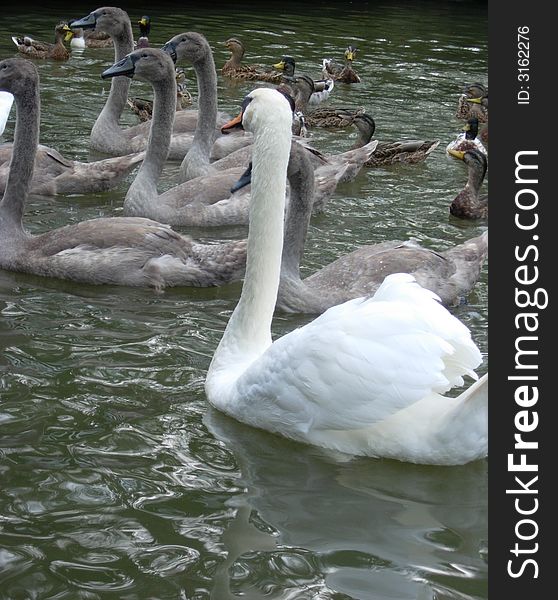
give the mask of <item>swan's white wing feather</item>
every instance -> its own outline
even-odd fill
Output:
[[[439,304],[433,293],[420,287],[410,275],[396,274],[387,278],[371,299],[356,299],[331,308],[309,324],[280,338],[238,378],[235,388],[235,416],[250,423],[288,434],[289,430],[307,432],[313,429],[359,429],[377,422],[433,393],[443,393],[452,387],[463,383],[462,375],[467,374],[476,377],[473,371],[481,362],[480,352],[472,341],[468,329]]]

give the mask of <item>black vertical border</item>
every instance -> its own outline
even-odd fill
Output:
[[[555,309],[555,261],[558,253],[552,207],[556,202],[558,182],[558,156],[552,146],[558,145],[556,118],[556,67],[552,64],[558,32],[550,12],[552,4],[538,1],[493,2],[489,6],[489,88],[492,102],[489,160],[492,232],[490,248],[489,295],[489,345],[491,369],[489,403],[489,517],[490,547],[489,590],[491,598],[508,600],[555,597],[556,568],[552,564],[554,553],[552,541],[557,530],[554,514],[558,507],[553,464],[556,453],[553,414],[556,393],[551,388],[555,350],[553,340],[556,328],[552,320]],[[516,298],[517,289],[527,290],[536,305],[536,288],[544,289],[548,294],[548,307],[519,308]],[[537,164],[538,169],[520,171],[520,179],[537,178],[537,183],[515,182],[517,152],[535,151],[539,154],[520,159],[523,163]],[[536,354],[524,355],[521,362],[535,365],[531,370],[516,368],[517,338],[523,335],[535,336],[537,340],[523,341],[519,348],[536,350]],[[538,443],[538,448],[523,450],[514,448],[518,424],[530,428],[538,419],[536,429],[522,434],[522,439]],[[519,406],[516,400],[517,387],[527,385],[529,399],[533,400],[537,388],[538,400],[531,407]],[[524,454],[526,463],[536,465],[537,471],[511,471],[508,464],[509,454],[514,454],[513,463],[520,463]],[[516,323],[517,315],[527,311],[537,314],[529,322],[538,325],[536,331],[526,333],[523,318]],[[518,267],[528,265],[519,276],[532,278],[538,269],[537,281],[527,285],[517,283]],[[530,227],[537,215],[538,225],[529,231],[518,228],[516,218]],[[516,196],[519,191],[519,203],[538,202],[532,209],[518,209]],[[527,374],[538,378],[530,381],[513,380],[509,377]],[[528,66],[520,50],[527,50],[519,41],[529,41]],[[539,304],[543,304],[544,292],[538,292]],[[518,37],[522,31],[529,40]],[[522,417],[518,413],[527,409],[527,414]],[[518,77],[522,72],[530,77]]]

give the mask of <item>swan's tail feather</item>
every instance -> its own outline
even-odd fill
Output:
[[[479,406],[488,405],[488,373],[487,373],[476,381],[457,398],[462,399],[462,404],[475,404]]]
[[[378,144],[378,140],[372,140],[367,144],[359,148],[354,149],[335,155],[328,157],[329,164],[348,164],[350,168],[346,170],[341,182],[345,182],[353,180],[358,174],[366,162],[370,160],[375,151]]]
[[[459,464],[485,457],[488,453],[488,372],[455,399],[455,405],[446,414],[440,426],[440,441],[446,441],[447,454],[450,455],[454,448],[459,448]]]

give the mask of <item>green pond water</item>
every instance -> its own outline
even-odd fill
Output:
[[[459,600],[487,598],[487,460],[458,467],[423,467],[394,461],[343,457],[243,426],[208,407],[203,386],[206,369],[240,293],[240,284],[214,289],[171,289],[160,295],[149,290],[89,286],[0,271],[0,599],[204,599],[253,598],[311,600]],[[246,42],[245,62],[270,65],[287,53],[297,58],[297,71],[319,78],[322,57],[340,58],[349,42],[361,49],[355,67],[362,79],[361,85],[337,85],[329,103],[365,106],[376,122],[378,140],[438,139],[442,142],[425,163],[363,170],[353,182],[340,186],[323,213],[312,218],[303,265],[305,275],[363,244],[411,238],[440,251],[486,230],[487,223],[465,222],[449,217],[449,203],[466,181],[466,165],[446,156],[444,148],[462,128],[454,113],[463,82],[488,80],[487,4],[474,2],[276,3],[267,6],[186,2],[173,6],[121,5],[135,22],[144,14],[152,16],[151,45],[159,46],[180,31],[202,32],[211,44],[218,69],[229,56],[223,40],[233,36]],[[113,62],[112,49],[84,49],[62,64],[36,60],[41,79],[41,140],[72,159],[89,160],[88,134],[110,88],[99,73]],[[133,172],[119,188],[107,193],[68,197],[30,197],[25,216],[26,227],[33,233],[95,217],[119,215]],[[9,36],[21,33],[48,40],[58,19],[84,16],[98,6],[81,2],[33,12],[8,7],[0,22],[0,59],[18,54]],[[488,262],[469,301],[451,310],[468,326],[485,359],[479,374],[488,370]],[[251,82],[232,83],[219,76],[219,108],[236,115],[245,94],[258,84]],[[355,141],[355,130],[312,130],[313,144],[327,152],[341,152]],[[187,230],[200,240],[235,239],[246,235],[246,228]],[[311,320],[309,316],[276,314],[272,332],[278,336]],[[168,163],[160,189],[171,186],[178,164]],[[130,93],[146,97],[151,93],[146,85],[133,80]],[[185,65],[189,91],[197,97],[193,70]],[[2,139],[13,139],[15,109]],[[130,111],[122,123],[138,122]]]

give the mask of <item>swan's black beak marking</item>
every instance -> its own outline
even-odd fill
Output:
[[[169,41],[161,47],[161,51],[162,50],[168,54],[169,54],[175,64],[177,60],[176,44],[171,41]]]
[[[115,76],[125,76],[133,78],[135,71],[135,64],[139,58],[130,54],[114,64],[110,67],[101,73],[101,78],[106,79],[111,78]]]
[[[81,19],[75,20],[70,22],[69,25],[72,28],[95,29],[96,25],[96,18],[93,12],[89,14],[89,15]]]
[[[234,193],[240,189],[251,183],[252,162],[250,162],[249,166],[239,179],[231,188],[231,193]]]
[[[235,117],[226,123],[221,127],[221,133],[225,134],[229,133],[232,129],[239,129],[244,130],[243,121],[244,114],[248,106],[252,100],[251,96],[247,95],[243,100],[240,113]]]

